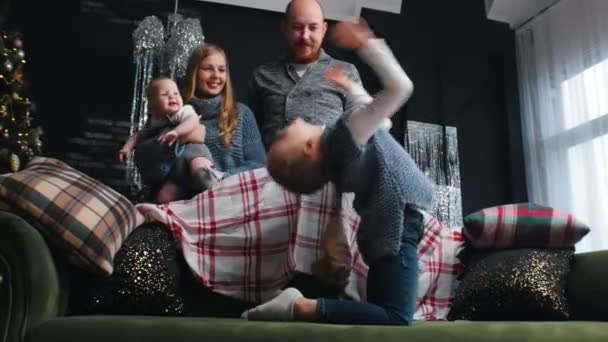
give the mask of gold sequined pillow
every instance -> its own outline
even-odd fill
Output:
[[[497,250],[490,252],[466,248],[461,258],[465,265],[461,281],[456,290],[452,307],[448,315],[448,320],[462,320],[507,321],[511,320],[522,321],[546,321],[567,320],[569,316],[568,304],[565,295],[565,287],[573,255],[573,249],[513,249]]]

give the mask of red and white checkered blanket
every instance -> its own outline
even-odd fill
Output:
[[[187,263],[202,284],[219,293],[252,302],[263,302],[274,297],[296,272],[312,273],[312,265],[329,250],[346,257],[346,262],[352,266],[344,295],[355,300],[365,300],[367,268],[358,251],[356,240],[359,218],[352,207],[352,193],[342,196],[340,206],[333,185],[328,185],[313,195],[295,195],[286,191],[272,180],[265,169],[256,169],[226,178],[216,187],[189,200],[169,203],[163,205],[141,204],[137,206],[147,219],[161,222],[167,225],[180,245]],[[456,257],[461,247],[462,237],[460,231],[449,229],[436,219],[424,214],[424,235],[419,247],[419,283],[417,309],[414,318],[420,320],[445,319],[451,304],[456,283],[456,277],[463,267]]]

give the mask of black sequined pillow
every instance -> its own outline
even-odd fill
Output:
[[[512,249],[485,251],[466,248],[461,258],[465,265],[461,281],[456,290],[453,304],[448,316],[448,320],[478,320],[491,321],[495,320],[542,321],[568,320],[569,311],[565,293],[565,287],[573,255],[573,249]]]
[[[148,222],[139,226],[129,235],[116,255],[113,274],[109,276],[100,276],[73,269],[72,286],[69,311],[71,315],[116,315],[205,316],[239,318],[242,312],[251,308],[254,304],[227,297],[214,292],[202,285],[194,278],[180,252],[169,229],[160,223]]]

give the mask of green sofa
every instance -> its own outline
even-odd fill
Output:
[[[54,341],[116,342],[123,341],[167,342],[178,341],[251,341],[374,341],[408,341],[608,341],[608,251],[588,253],[576,255],[568,286],[568,297],[571,308],[573,322],[417,322],[411,327],[342,326],[305,323],[251,322],[235,319],[135,316],[66,316],[69,291],[69,283],[63,279],[45,241],[38,231],[19,217],[6,212],[0,212],[0,342],[27,341],[33,342]]]

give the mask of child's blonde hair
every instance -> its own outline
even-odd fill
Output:
[[[267,168],[272,178],[279,184],[291,192],[303,194],[309,194],[318,190],[329,181],[329,174],[322,157],[318,160],[311,160],[302,153],[297,155],[292,155],[284,157],[270,151],[268,158],[268,163]]]
[[[145,95],[148,100],[149,101],[154,94],[153,94],[156,84],[160,81],[164,80],[168,80],[173,82],[177,84],[172,78],[165,76],[159,76],[159,77],[152,79],[149,83],[146,89]]]

